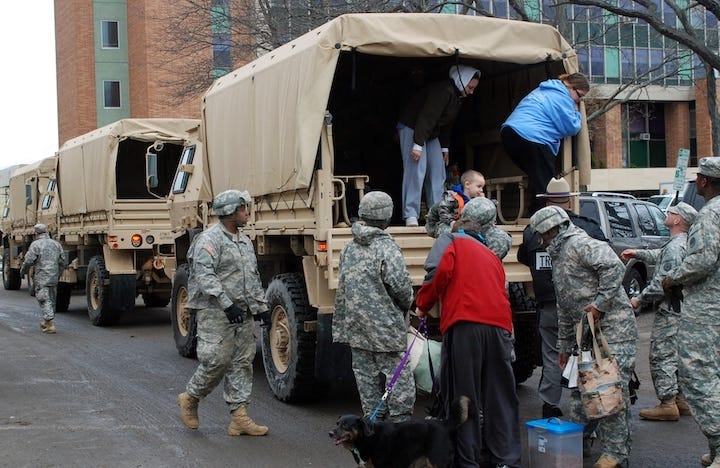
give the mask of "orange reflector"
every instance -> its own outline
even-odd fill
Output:
[[[327,252],[327,243],[325,242],[320,242],[318,245],[318,251],[323,252]]]
[[[142,243],[142,236],[139,234],[133,234],[131,237],[131,245],[134,247],[139,247]]]

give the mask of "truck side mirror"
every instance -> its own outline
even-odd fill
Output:
[[[157,141],[148,147],[146,154],[146,186],[148,191],[152,188],[157,188],[159,184],[157,164],[157,152],[162,151],[164,145],[161,141]]]

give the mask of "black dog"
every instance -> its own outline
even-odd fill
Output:
[[[386,422],[370,422],[368,418],[364,418],[353,415],[344,415],[338,419],[336,427],[329,435],[335,439],[335,444],[343,446],[352,452],[368,465],[377,468],[439,468],[451,466],[454,454],[455,432],[460,425],[465,422],[473,411],[470,399],[462,395],[456,399],[451,406],[449,418],[445,421],[435,419],[413,420],[398,423]]]

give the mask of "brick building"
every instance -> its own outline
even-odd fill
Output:
[[[200,95],[179,100],[167,83],[171,81],[173,72],[167,65],[167,33],[161,18],[170,15],[177,2],[158,0],[55,0],[54,5],[55,11],[58,102],[58,131],[61,146],[67,140],[123,118],[157,118],[161,117],[200,118]],[[177,57],[171,66],[177,69],[183,66],[183,58]],[[213,51],[209,46],[206,53],[211,58]]]

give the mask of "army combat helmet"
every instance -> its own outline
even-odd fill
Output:
[[[364,195],[360,202],[358,213],[361,219],[375,221],[387,221],[391,219],[393,211],[393,202],[391,198],[387,193],[380,191],[373,191]]]
[[[568,214],[563,208],[554,205],[545,207],[539,210],[531,217],[530,222],[531,229],[541,234],[545,234],[553,228],[570,221]]]
[[[497,215],[497,211],[495,203],[490,199],[483,197],[477,197],[469,201],[463,208],[461,216],[461,220],[467,220],[477,224],[479,226],[485,226],[494,223]]]
[[[250,205],[252,201],[251,197],[248,191],[242,191],[231,189],[222,192],[215,197],[213,201],[213,206],[215,213],[219,216],[226,216],[235,212],[239,206],[246,205]]]

